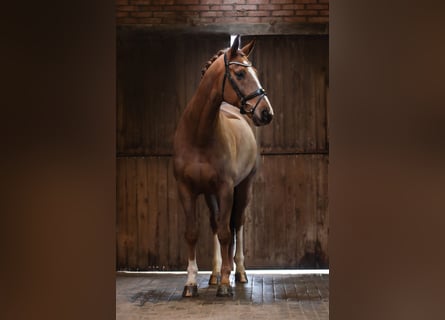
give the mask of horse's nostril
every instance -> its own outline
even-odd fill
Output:
[[[261,118],[263,122],[270,122],[272,118],[272,116],[270,112],[266,109],[262,110],[261,114]]]

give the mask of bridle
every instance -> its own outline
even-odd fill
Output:
[[[232,77],[230,73],[229,65],[233,64],[242,66],[247,67],[251,67],[252,65],[250,62],[248,63],[237,62],[237,61],[228,62],[227,59],[226,53],[224,53],[225,72],[222,87],[222,96],[224,101],[224,92],[226,77],[228,79],[232,87],[240,99],[241,103],[240,112],[242,114],[249,114],[253,115],[254,112],[260,101],[267,95],[265,90],[261,87],[256,90],[248,95],[244,95],[241,91],[236,83]],[[253,106],[246,102],[258,96],[260,96],[256,103],[250,110],[246,110],[246,105]]]

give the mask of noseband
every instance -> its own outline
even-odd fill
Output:
[[[229,69],[229,65],[234,64],[246,67],[250,67],[253,65],[250,63],[243,63],[235,61],[228,63],[226,54],[224,53],[225,72],[222,87],[222,96],[224,101],[224,90],[226,78],[228,78],[231,85],[234,90],[240,99],[241,103],[240,112],[242,114],[253,114],[260,101],[267,95],[265,90],[261,87],[246,96],[241,92],[238,86],[232,77]],[[246,102],[258,96],[260,96],[255,105],[252,109],[246,111],[246,106],[249,104]]]

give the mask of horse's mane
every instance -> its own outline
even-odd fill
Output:
[[[204,66],[201,71],[201,75],[203,76],[207,70],[217,58],[226,52],[229,49],[221,49],[223,50],[219,50],[210,60],[208,60]]]

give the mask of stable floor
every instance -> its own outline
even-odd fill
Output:
[[[208,284],[210,272],[200,272],[198,276],[198,297],[190,298],[182,298],[182,292],[186,277],[186,273],[134,273],[118,272],[116,279],[116,320],[157,319],[253,319],[257,320],[264,319],[329,319],[329,276],[327,271],[321,270],[314,272],[285,270],[281,271],[248,271],[247,272],[249,282],[245,284],[235,284],[232,278],[232,283],[234,291],[233,297],[228,298],[216,297],[216,287]]]

